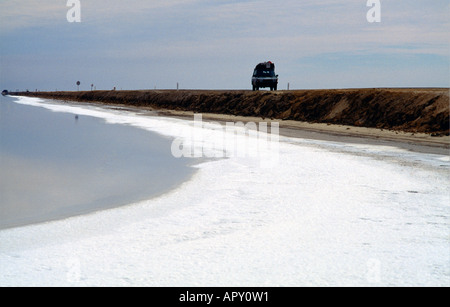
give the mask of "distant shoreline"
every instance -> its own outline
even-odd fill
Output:
[[[414,133],[379,129],[375,128],[357,127],[352,126],[320,123],[311,123],[287,120],[288,121],[264,119],[253,117],[234,116],[218,114],[204,113],[202,115],[203,120],[222,123],[231,122],[258,122],[265,121],[270,123],[275,121],[279,123],[280,131],[280,135],[288,137],[299,138],[337,142],[342,142],[362,144],[368,144],[390,146],[394,146],[416,152],[447,155],[450,154],[450,136],[441,136],[437,137],[424,133]],[[172,111],[157,111],[160,115],[185,119],[193,119],[194,112]]]
[[[224,122],[231,121],[255,122],[266,121],[277,121],[280,125],[280,134],[285,136],[363,143],[369,142],[379,144],[400,143],[401,147],[411,150],[431,153],[448,154],[450,149],[449,122],[449,88],[408,88],[387,89],[302,90],[269,92],[265,91],[256,92],[233,90],[151,90],[127,91],[44,92],[9,93],[19,95],[46,98],[68,102],[85,103],[125,107],[142,110],[155,111],[162,115],[175,117],[190,118],[196,113],[202,113],[205,120]]]

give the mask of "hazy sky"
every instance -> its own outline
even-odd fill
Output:
[[[81,81],[80,89],[89,90],[92,83],[99,89],[171,89],[179,82],[180,88],[195,89],[250,89],[253,68],[260,62],[270,60],[274,62],[280,79],[279,89],[286,89],[288,81],[291,89],[377,87],[448,87],[450,78],[449,66],[450,42],[450,9],[448,0],[381,0],[381,23],[368,23],[366,16],[368,11],[367,0],[153,0],[146,1],[134,0],[80,0],[81,22],[68,22],[66,15],[70,8],[65,0],[0,0],[0,88],[5,89],[76,90],[76,80]]]

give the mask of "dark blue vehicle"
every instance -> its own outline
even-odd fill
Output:
[[[254,70],[252,80],[252,85],[253,91],[259,90],[261,88],[265,88],[269,87],[271,91],[272,90],[277,90],[278,80],[278,75],[275,74],[275,64],[269,61],[268,62],[264,62],[257,65]]]

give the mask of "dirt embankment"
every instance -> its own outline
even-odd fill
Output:
[[[112,91],[10,93],[15,94],[70,101],[127,105],[135,107],[148,107],[156,109],[191,111],[201,113],[210,113],[291,120],[319,123],[325,123],[396,130],[410,132],[429,133],[435,135],[449,135],[449,88],[426,89],[413,88],[409,89],[361,89],[284,91],[270,92],[266,91],[256,92],[248,91],[170,90]]]

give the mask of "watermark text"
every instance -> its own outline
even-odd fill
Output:
[[[80,0],[68,0],[67,2],[67,6],[71,8],[67,11],[66,17],[67,21],[71,23],[76,22],[81,22],[81,5]]]
[[[370,7],[370,8],[366,15],[366,18],[369,23],[372,23],[377,22],[377,23],[381,22],[381,4],[380,0],[367,0],[367,6]]]
[[[190,130],[186,138],[178,137],[172,142],[171,149],[172,155],[177,158],[185,157],[186,158],[226,158],[233,157],[244,158],[248,157],[253,158],[258,158],[262,167],[273,167],[278,163],[279,155],[279,122],[270,122],[270,132],[268,122],[249,122],[245,123],[241,122],[228,122],[224,125],[217,122],[203,122],[201,113],[194,116],[194,123],[190,126]]]

